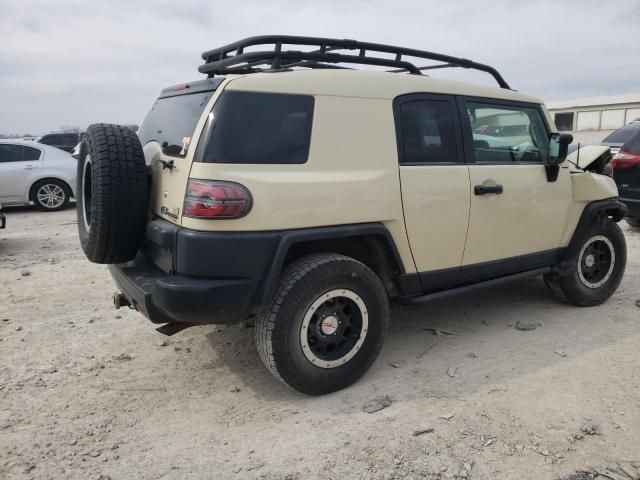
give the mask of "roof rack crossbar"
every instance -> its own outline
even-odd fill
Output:
[[[203,53],[202,58],[206,62],[197,69],[210,77],[219,74],[260,72],[268,69],[275,70],[297,66],[320,68],[341,63],[394,67],[393,72],[407,72],[420,75],[422,70],[455,67],[474,69],[490,74],[502,88],[509,89],[509,85],[495,68],[466,59],[432,52],[388,45],[364,42],[348,39],[277,35],[266,35],[247,38]],[[442,64],[419,67],[402,57],[412,57],[442,62]],[[282,49],[284,45],[297,46],[316,46],[316,50],[306,51]],[[261,46],[271,45],[270,50],[254,51],[246,52],[247,47]],[[336,50],[356,50],[358,54],[331,53]],[[394,54],[393,59],[372,55],[378,53]],[[264,69],[254,68],[260,65],[266,65]]]

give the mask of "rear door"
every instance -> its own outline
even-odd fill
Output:
[[[480,277],[531,268],[550,261],[557,252],[553,250],[560,247],[572,199],[571,181],[567,169],[561,169],[557,179],[553,181],[547,180],[546,167],[548,152],[549,132],[540,105],[489,99],[459,98],[471,187],[471,206],[466,247],[462,264],[467,274],[472,274],[475,268]]]
[[[403,208],[410,246],[418,272],[422,272],[423,287],[434,286],[429,280],[432,276],[425,273],[444,269],[456,277],[463,257],[469,217],[470,187],[468,169],[464,162],[461,133],[455,97],[443,95],[411,94],[399,97],[394,102]],[[442,275],[438,275],[438,282],[447,280]]]
[[[221,82],[217,79],[202,86],[202,82],[165,89],[156,100],[138,130],[138,134],[144,151],[146,164],[152,167],[153,176],[151,201],[153,211],[164,219],[173,223],[179,223],[185,196],[186,185],[191,167],[191,161],[196,143],[196,136],[204,124],[203,113],[215,94],[215,89]]]
[[[20,203],[25,200],[28,187],[32,184],[34,179],[37,178],[42,167],[42,151],[37,148],[18,144],[2,143],[0,146],[0,203]]]

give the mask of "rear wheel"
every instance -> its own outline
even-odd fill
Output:
[[[368,267],[352,258],[337,254],[312,254],[295,262],[285,270],[273,301],[259,316],[256,326],[256,343],[263,362],[276,377],[294,389],[307,394],[318,395],[332,392],[349,386],[362,376],[372,364],[381,349],[388,322],[388,304],[386,292],[379,279]]]
[[[71,194],[68,186],[62,181],[54,179],[46,179],[35,184],[32,190],[31,198],[37,209],[44,211],[55,211],[63,209],[69,202]]]
[[[546,284],[552,293],[561,300],[580,306],[591,306],[603,303],[613,294],[618,287],[622,279],[626,264],[626,245],[624,236],[617,224],[610,219],[606,218],[600,221],[595,222],[580,244],[578,253],[567,271],[562,275],[557,272],[546,274],[544,278]]]

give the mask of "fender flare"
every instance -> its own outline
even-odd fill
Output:
[[[369,223],[365,224],[343,225],[336,226],[294,230],[283,232],[279,240],[273,259],[272,265],[261,283],[261,287],[254,297],[254,303],[259,305],[271,298],[275,293],[278,285],[279,279],[284,267],[284,263],[288,253],[293,246],[297,244],[311,241],[372,235],[381,237],[384,243],[389,249],[396,265],[401,275],[405,273],[405,268],[394,240],[386,226],[381,223]]]
[[[605,218],[609,218],[615,222],[619,222],[625,215],[627,210],[626,206],[616,198],[608,198],[610,199],[598,200],[588,203],[583,210],[575,230],[569,243],[561,259],[561,263],[565,263],[573,260],[577,257],[580,247],[580,243],[592,226],[597,222],[601,221]]]

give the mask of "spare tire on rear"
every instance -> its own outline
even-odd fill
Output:
[[[141,144],[136,133],[124,126],[108,124],[95,124],[88,127],[81,144],[77,172],[77,212],[79,236],[82,248],[89,260],[96,263],[109,264],[126,262],[134,258],[140,246],[146,225],[149,191],[146,165]]]

